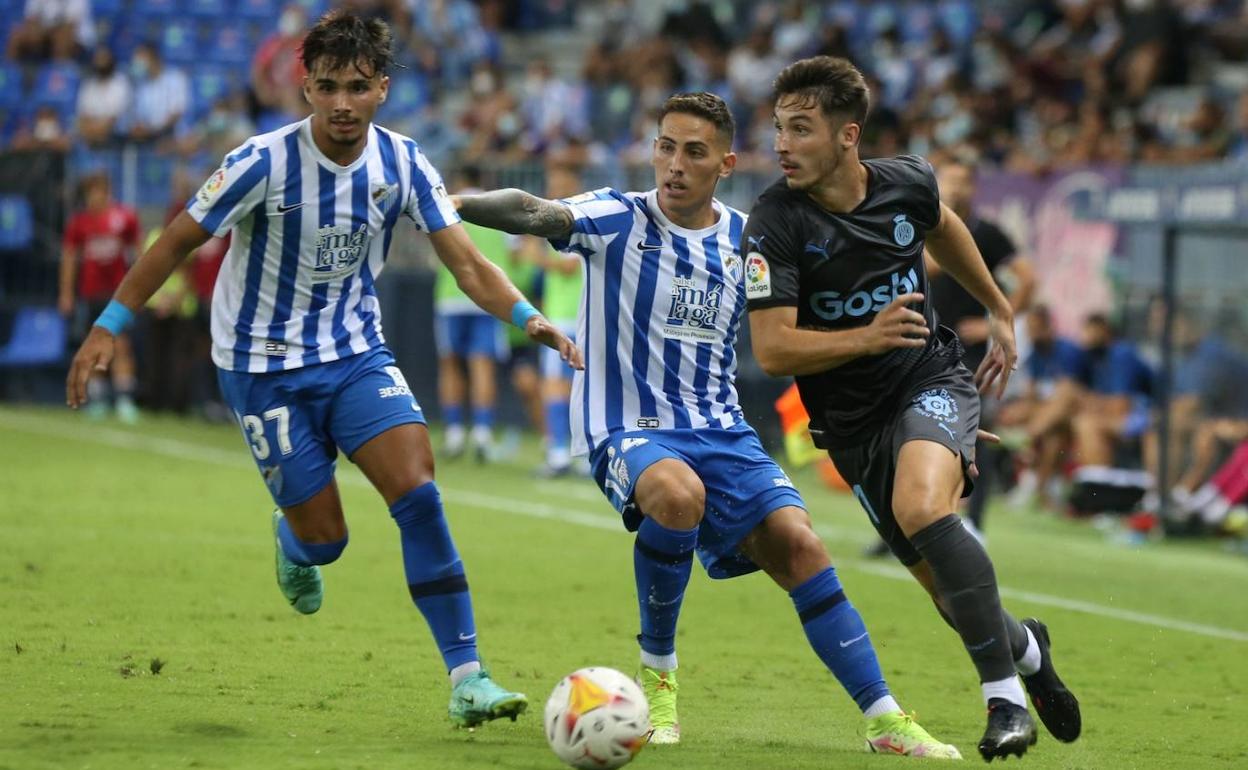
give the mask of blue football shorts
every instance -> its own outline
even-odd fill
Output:
[[[507,360],[508,350],[505,330],[501,322],[492,316],[481,312],[454,312],[450,313],[437,313],[435,320],[435,340],[440,357],[454,355],[462,358],[485,357],[501,362]]]
[[[589,455],[594,477],[604,494],[620,513],[627,531],[636,531],[644,518],[633,500],[636,481],[649,466],[658,461],[671,458],[683,461],[699,476],[705,488],[707,505],[699,528],[697,554],[709,576],[716,579],[733,577],[758,570],[757,566],[738,549],[743,539],[773,511],[786,506],[807,507],[783,469],[765,452],[755,431],[744,422],[727,429],[713,428],[627,431],[615,432]]]
[[[365,443],[391,428],[408,423],[425,423],[425,418],[391,352],[385,346],[335,361],[280,372],[256,373],[217,370],[223,397],[235,414],[261,474],[275,502],[284,508],[307,501],[332,481],[338,448],[349,458]]]

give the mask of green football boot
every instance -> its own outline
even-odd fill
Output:
[[[290,561],[283,551],[278,534],[278,528],[283,516],[281,510],[275,510],[272,517],[272,530],[275,541],[276,559],[276,577],[279,588],[292,607],[302,614],[312,614],[320,609],[323,598],[323,585],[320,568],[316,566],[301,566]]]
[[[933,737],[908,714],[898,711],[867,720],[866,741],[868,750],[874,753],[884,753],[923,758],[944,759],[963,759],[956,747],[942,743]]]
[[[649,743],[654,744],[678,744],[680,740],[680,730],[676,705],[678,686],[674,670],[664,671],[655,669],[642,665],[638,679],[649,704],[651,722],[653,730]]]
[[[513,721],[526,710],[528,703],[527,698],[524,694],[506,691],[492,680],[486,670],[482,669],[461,680],[452,690],[448,711],[451,721],[458,727],[472,728],[484,722],[508,716]]]

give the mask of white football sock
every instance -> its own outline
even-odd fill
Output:
[[[864,712],[865,718],[871,719],[891,713],[902,711],[901,707],[891,694],[882,697],[873,702]]]
[[[675,652],[667,655],[655,655],[642,650],[640,654],[641,664],[652,669],[660,671],[671,671],[677,669],[677,657]]]
[[[1029,676],[1038,672],[1041,666],[1041,652],[1036,638],[1030,629],[1025,626],[1023,626],[1028,638],[1028,643],[1025,651],[1021,657],[1015,661],[1015,666],[1018,673],[1024,676]]]
[[[467,677],[480,671],[482,667],[479,661],[472,661],[455,667],[449,672],[450,682],[453,689],[456,686]]]
[[[1006,679],[990,682],[983,682],[981,686],[985,704],[989,703],[991,699],[1003,699],[1021,707],[1026,707],[1026,699],[1023,688],[1017,676],[1012,676]]]

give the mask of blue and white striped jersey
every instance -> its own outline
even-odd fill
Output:
[[[350,166],[339,166],[324,156],[312,140],[310,118],[250,139],[230,154],[186,206],[190,216],[218,237],[232,230],[232,241],[214,287],[211,324],[214,362],[225,370],[256,372],[287,370],[342,358],[384,345],[374,280],[382,270],[398,215],[406,214],[425,232],[437,231],[460,221],[438,173],[411,139],[372,124],[365,151]]]
[[[656,191],[623,193],[606,187],[564,201],[574,215],[573,233],[566,241],[551,241],[555,249],[581,254],[586,260],[586,276],[576,338],[585,355],[585,369],[574,376],[571,417],[574,453],[584,454],[620,430],[729,427],[743,420],[734,383],[736,370],[735,342],[746,302],[740,243],[746,215],[717,202],[718,222],[705,230],[689,230],[671,223],[659,208]]]

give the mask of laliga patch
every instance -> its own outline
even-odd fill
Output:
[[[579,204],[592,202],[598,199],[596,192],[592,191],[587,191],[561,200],[568,204]]]
[[[224,168],[220,168],[207,179],[198,192],[196,198],[204,205],[210,205],[216,198],[224,187],[225,179],[226,174]]]
[[[762,299],[770,297],[772,293],[769,265],[765,257],[760,252],[752,252],[747,255],[745,271],[746,293],[747,299]]]

